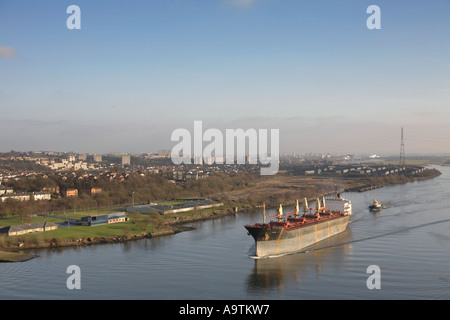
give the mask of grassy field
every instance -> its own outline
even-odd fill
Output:
[[[75,240],[81,238],[108,237],[116,235],[123,235],[127,232],[132,233],[130,234],[141,232],[143,231],[130,222],[119,223],[113,224],[96,226],[92,227],[86,226],[79,226],[61,227],[56,230],[40,233],[26,235],[29,239],[33,239],[50,240],[54,238],[63,240]]]
[[[63,218],[76,219],[80,219],[83,217],[88,216],[92,216],[105,214],[118,212],[122,212],[125,210],[113,209],[104,209],[100,210],[94,209],[95,210],[82,211],[68,212],[64,213],[52,214],[52,216],[57,216]]]
[[[128,221],[118,223],[95,226],[88,226],[59,224],[59,228],[56,230],[38,233],[28,234],[18,236],[0,237],[0,247],[21,243],[27,244],[48,243],[52,241],[63,242],[67,242],[90,238],[107,238],[117,236],[128,236],[143,233],[147,233],[160,232],[164,230],[169,230],[169,225],[174,222],[183,221],[190,218],[200,218],[205,217],[214,212],[224,210],[224,207],[198,210],[175,214],[159,215],[142,214],[137,212],[127,213]],[[90,210],[67,214],[68,218],[78,219],[88,215],[95,215],[114,212],[110,210],[101,212],[97,210]],[[26,223],[45,221],[49,221],[59,223],[64,222],[60,219],[41,217],[40,216],[27,219]],[[22,224],[26,222],[18,217],[9,219],[1,220],[2,226]]]
[[[130,224],[130,232],[134,229],[130,222],[126,222],[119,224],[114,224],[94,227],[82,226],[59,227],[57,230],[21,235],[17,236],[3,237],[2,241],[6,243],[14,243],[18,241],[29,243],[48,242],[53,239],[57,239],[61,241],[69,241],[83,238],[106,237],[117,235],[124,235],[126,229],[125,228],[124,224]]]
[[[27,260],[31,258],[32,258],[32,256],[28,254],[23,253],[19,253],[11,252],[0,251],[0,262],[19,262]]]
[[[17,217],[2,219],[0,221],[0,226],[10,226],[23,224],[27,223],[40,222],[46,221],[56,223],[61,221],[60,219],[45,217],[41,216],[37,216],[35,217],[31,217],[24,219],[19,218],[21,217]]]
[[[75,212],[59,213],[51,214],[48,216],[44,216],[26,217],[22,219],[21,217],[17,216],[10,218],[0,219],[0,226],[7,226],[18,225],[27,223],[47,221],[50,222],[57,223],[62,221],[66,218],[73,219],[80,219],[85,216],[107,214],[105,213],[123,212],[123,210],[109,210],[105,209],[103,210],[99,210],[79,211]],[[52,218],[54,217],[60,217],[58,218]]]

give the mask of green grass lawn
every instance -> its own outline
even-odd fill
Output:
[[[86,216],[92,216],[118,212],[123,212],[123,210],[90,210],[88,211],[82,211],[62,213],[49,214],[49,216],[44,216],[26,217],[24,220],[19,217],[15,217],[3,219],[0,220],[0,226],[7,226],[18,225],[26,223],[39,222],[46,221],[56,223],[64,221],[64,220],[56,218],[51,217],[59,217],[65,219],[66,217],[70,219],[80,219]]]
[[[81,219],[82,217],[89,216],[103,215],[104,214],[119,212],[123,212],[125,210],[114,210],[108,209],[110,210],[104,209],[100,210],[94,209],[95,210],[79,211],[62,213],[50,214],[51,216],[55,216],[63,218],[68,217],[66,218],[75,219]]]
[[[118,223],[89,227],[91,226],[80,226],[60,227],[56,230],[17,236],[4,237],[4,241],[14,241],[20,238],[30,242],[50,241],[53,239],[57,239],[61,241],[67,241],[85,238],[96,238],[116,236],[121,236],[127,234],[136,234],[144,231],[148,226],[141,224],[129,221]]]
[[[45,217],[39,216],[35,216],[37,217],[31,217],[24,219],[19,218],[21,217],[15,217],[11,218],[3,219],[0,220],[0,226],[10,226],[23,224],[28,223],[39,222],[46,221],[56,223],[61,221],[60,219],[54,218]]]
[[[82,238],[104,237],[108,237],[118,235],[124,235],[127,231],[131,234],[138,233],[144,231],[135,225],[130,222],[124,222],[120,223],[96,226],[79,226],[61,227],[56,230],[46,232],[38,234],[28,235],[29,237],[36,236],[42,236],[41,238],[45,240],[50,240],[53,238],[65,240],[70,240]]]
[[[135,212],[126,214],[129,221],[117,223],[95,226],[90,226],[70,225],[69,227],[59,224],[65,220],[40,216],[28,218],[26,222],[19,218],[15,218],[0,220],[0,225],[4,226],[35,222],[46,221],[58,223],[60,227],[56,230],[17,236],[4,237],[2,241],[13,242],[21,239],[32,242],[49,241],[53,239],[57,239],[61,241],[67,241],[80,239],[130,235],[146,232],[153,232],[167,229],[164,224],[172,219],[195,216],[201,217],[215,211],[219,211],[225,208],[220,208],[212,208],[201,210],[195,210],[183,213],[163,215],[154,215],[142,214]],[[91,210],[67,214],[67,218],[78,219],[85,216],[102,214],[115,212],[111,210],[100,212],[97,210]],[[114,211],[118,213],[123,211]]]
[[[3,226],[15,225],[27,223],[46,221],[54,222],[59,224],[58,230],[47,231],[45,232],[6,237],[3,238],[4,241],[13,241],[18,238],[22,238],[28,241],[49,241],[53,239],[70,240],[85,238],[120,236],[127,234],[135,234],[146,231],[151,232],[153,226],[150,223],[147,216],[138,214],[139,215],[134,214],[132,219],[125,222],[110,224],[95,226],[89,226],[71,225],[68,227],[59,223],[63,220],[53,218],[41,217],[33,217],[25,222],[19,218],[15,218],[0,220],[0,224]],[[79,212],[80,216],[85,216],[88,214],[92,214],[92,212]]]
[[[28,254],[24,253],[18,253],[10,252],[0,251],[0,262],[18,262],[26,260],[31,258],[32,256]]]

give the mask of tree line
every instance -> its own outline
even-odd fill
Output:
[[[245,187],[259,179],[259,174],[241,173],[237,175],[233,175],[222,173],[212,174],[207,177],[197,180],[191,180],[182,185],[173,183],[161,175],[139,172],[134,172],[124,176],[119,175],[114,179],[105,175],[99,175],[80,178],[80,175],[75,173],[62,176],[57,174],[43,174],[30,177],[8,180],[3,186],[14,189],[14,192],[39,192],[46,188],[53,188],[57,187],[61,190],[72,188],[79,190],[79,196],[71,198],[63,197],[59,194],[53,193],[51,201],[20,201],[8,199],[4,202],[0,202],[0,218],[4,217],[17,216],[24,218],[36,214],[42,214],[56,212],[61,212],[65,210],[83,210],[107,208],[115,206],[135,204],[142,204],[170,199],[188,197],[209,197]],[[94,187],[103,189],[100,193],[90,194],[89,190]]]

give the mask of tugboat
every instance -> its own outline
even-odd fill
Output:
[[[377,199],[374,199],[371,205],[369,205],[369,208],[372,210],[380,210],[384,207],[383,206]]]

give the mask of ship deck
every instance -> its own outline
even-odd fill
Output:
[[[330,221],[339,218],[344,217],[344,215],[340,213],[334,213],[329,212],[325,213],[322,213],[318,215],[313,214],[309,214],[303,215],[299,217],[289,217],[281,221],[271,221],[268,223],[257,223],[253,225],[247,225],[244,227],[249,228],[274,229],[283,229],[287,230],[287,231],[305,227],[312,225]]]

